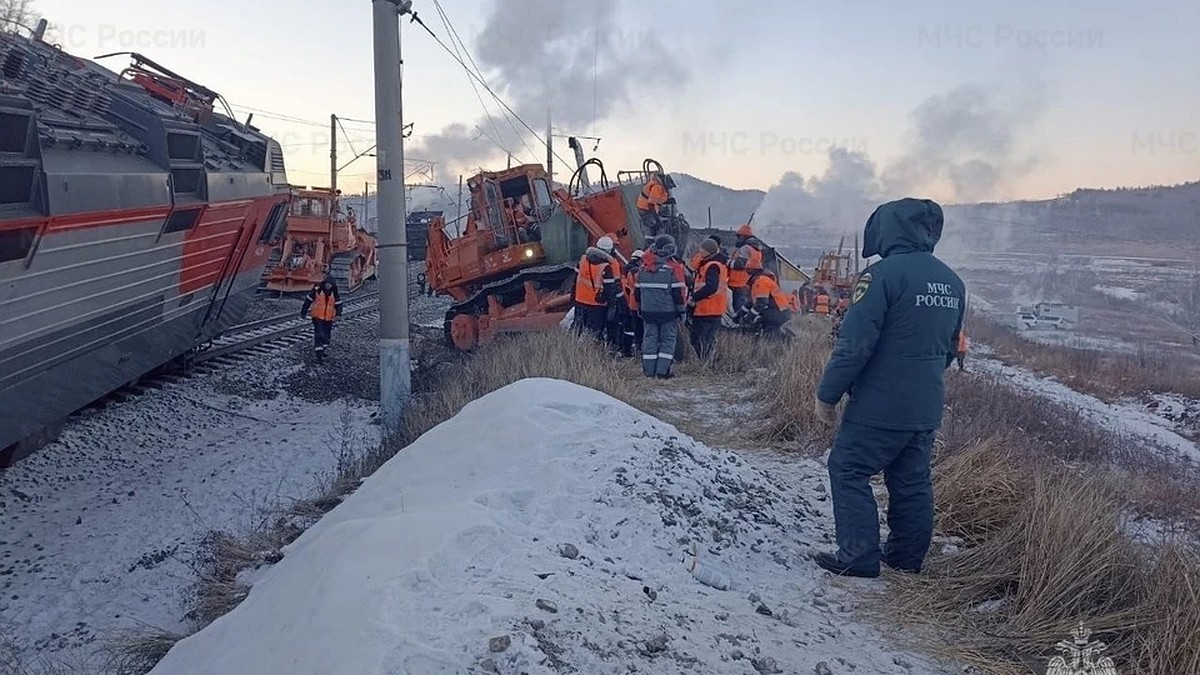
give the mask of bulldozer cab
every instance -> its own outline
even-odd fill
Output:
[[[548,179],[540,165],[523,165],[506,171],[481,173],[468,181],[471,198],[471,210],[464,236],[489,232],[493,240],[490,251],[540,240],[540,224],[548,218],[554,207]]]

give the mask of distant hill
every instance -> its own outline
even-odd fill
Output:
[[[975,204],[947,207],[948,222],[961,221],[967,244],[983,250],[1001,250],[1008,249],[1042,251],[1047,245],[1078,252],[1132,252],[1137,249],[1168,254],[1172,248],[1179,248],[1178,256],[1200,251],[1200,181],[1173,186],[1111,189],[1079,189],[1051,200]]]
[[[746,221],[762,202],[765,192],[757,189],[736,190],[703,180],[684,173],[671,173],[677,187],[673,191],[679,209],[694,227],[708,227],[708,208],[712,209],[712,225],[718,228],[735,228]]]

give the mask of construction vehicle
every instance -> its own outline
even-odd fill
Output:
[[[822,288],[835,296],[851,293],[860,273],[857,235],[855,239],[855,248],[851,251],[844,251],[845,236],[843,235],[836,251],[827,251],[821,254],[813,275],[811,285],[816,288]]]
[[[645,160],[641,171],[622,171],[611,185],[601,162],[595,158],[583,161],[581,156],[566,189],[554,187],[541,164],[526,164],[495,172],[481,172],[468,180],[470,198],[466,224],[460,235],[451,236],[441,215],[429,223],[426,272],[432,290],[455,299],[445,318],[445,337],[455,348],[465,351],[494,340],[499,334],[555,329],[571,310],[578,259],[603,236],[612,237],[617,257],[623,262],[646,244],[635,205],[637,197],[649,177],[663,168],[653,160]],[[671,209],[664,232],[675,234],[681,251],[686,244],[687,222]],[[599,171],[599,182],[591,183],[587,173],[589,166]]]
[[[343,209],[339,193],[328,188],[293,187],[284,237],[272,253],[262,279],[261,289],[282,293],[307,292],[327,276],[332,276],[339,289],[351,293],[376,274],[376,239],[358,226],[357,217],[352,208]]]

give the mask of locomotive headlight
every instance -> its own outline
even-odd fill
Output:
[[[529,248],[525,249],[525,257],[528,258],[533,258],[535,254],[533,249],[532,248]]]

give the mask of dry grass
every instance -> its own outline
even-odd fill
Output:
[[[948,374],[948,415],[939,442],[935,471],[939,531],[962,537],[967,548],[956,555],[931,559],[928,575],[895,579],[884,604],[897,611],[901,625],[920,625],[930,648],[996,673],[1040,672],[1056,643],[1082,618],[1119,660],[1149,674],[1200,672],[1200,614],[1195,584],[1200,568],[1194,554],[1169,543],[1152,549],[1132,542],[1122,529],[1122,514],[1135,511],[1170,520],[1200,509],[1195,475],[1146,456],[1144,450],[1100,430],[1077,413],[984,377]],[[715,357],[705,364],[692,360],[678,365],[679,380],[670,385],[643,380],[637,359],[614,359],[593,343],[563,332],[514,336],[466,357],[449,353],[423,360],[412,402],[406,413],[403,438],[387,447],[346,441],[338,451],[338,467],[313,497],[291,504],[247,538],[215,533],[209,540],[211,557],[203,569],[193,617],[198,628],[234,608],[247,592],[236,580],[239,572],[279,559],[282,548],[354,490],[362,479],[423,433],[458,413],[465,404],[525,377],[547,377],[575,382],[651,410],[684,387],[737,384],[760,424],[757,441],[775,447],[825,447],[832,434],[818,425],[812,411],[813,394],[830,350],[827,324],[807,317],[795,322],[798,337],[786,346],[723,333]],[[129,654],[150,654],[173,638],[130,643]],[[980,604],[999,599],[1004,603],[993,612],[974,611]]]
[[[895,575],[884,602],[899,626],[919,626],[927,648],[991,673],[1041,672],[1059,640],[1063,640],[1081,620],[1106,643],[1119,671],[1167,675],[1200,672],[1200,610],[1195,583],[1200,576],[1200,560],[1178,545],[1169,543],[1155,549],[1134,543],[1127,534],[1121,517],[1126,501],[1117,482],[1101,471],[1089,476],[1064,466],[1018,464],[988,440],[938,460],[935,470],[939,530],[962,537],[975,544],[956,554],[934,558],[923,576]]]
[[[1053,376],[1074,389],[1109,400],[1124,396],[1137,396],[1146,392],[1175,393],[1200,400],[1200,380],[1194,367],[1180,367],[1176,357],[1162,350],[1140,347],[1136,353],[1124,353],[1084,348],[1034,343],[1021,337],[1016,330],[997,324],[985,315],[975,313],[970,317],[971,337],[993,349],[997,357],[1006,362],[1023,366],[1043,375]]]

